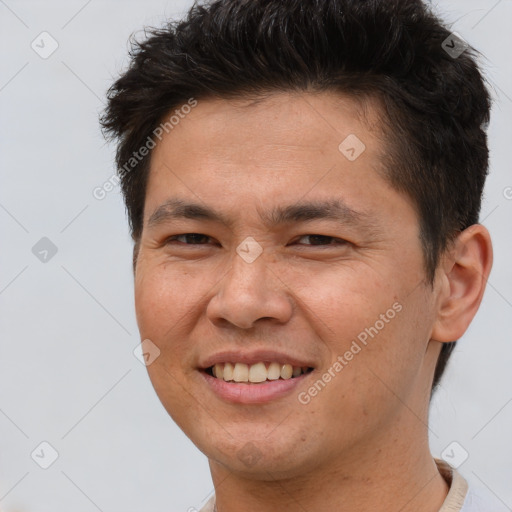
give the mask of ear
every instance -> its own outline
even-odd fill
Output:
[[[493,259],[492,242],[488,231],[482,224],[474,224],[459,234],[454,242],[453,246],[443,257],[443,261],[439,270],[439,291],[437,299],[437,317],[433,327],[431,338],[441,342],[452,342],[457,340],[464,334],[475,315],[480,305],[491,269]]]

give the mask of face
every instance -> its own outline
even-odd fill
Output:
[[[417,215],[409,198],[393,189],[382,177],[380,164],[385,148],[378,131],[374,106],[363,121],[353,100],[329,93],[313,94],[275,93],[260,101],[203,100],[159,142],[153,152],[145,204],[144,223],[135,275],[136,314],[141,336],[157,346],[161,353],[148,367],[150,379],[163,405],[182,430],[215,463],[242,474],[292,476],[367,453],[423,425],[411,411],[425,408],[434,361],[427,349],[435,316],[435,290],[426,284]]]

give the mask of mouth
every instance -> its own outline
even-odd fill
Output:
[[[313,368],[308,366],[295,366],[291,364],[274,361],[261,361],[254,364],[249,364],[238,362],[221,362],[202,370],[208,375],[221,381],[228,382],[251,385],[256,385],[268,382],[295,379],[313,371]]]
[[[225,402],[238,405],[247,404],[263,404],[276,401],[292,399],[297,390],[307,385],[306,381],[312,378],[317,367],[313,360],[289,353],[281,352],[271,349],[255,348],[251,351],[231,350],[219,352],[199,361],[198,369],[204,383],[213,395]]]

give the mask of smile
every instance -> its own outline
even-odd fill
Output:
[[[287,363],[271,362],[260,362],[251,365],[238,362],[234,363],[228,362],[223,363],[218,363],[206,369],[206,373],[214,378],[228,382],[259,384],[267,381],[286,380],[298,377],[311,371],[312,367],[302,366],[293,366]]]

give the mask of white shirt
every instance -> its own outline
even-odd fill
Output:
[[[443,504],[438,512],[510,512],[510,509],[503,504],[496,500],[488,493],[482,489],[470,488],[467,482],[457,470],[452,468],[445,462],[439,459],[434,459],[441,474],[449,486],[449,491]],[[214,512],[215,496],[214,494],[199,512]]]

